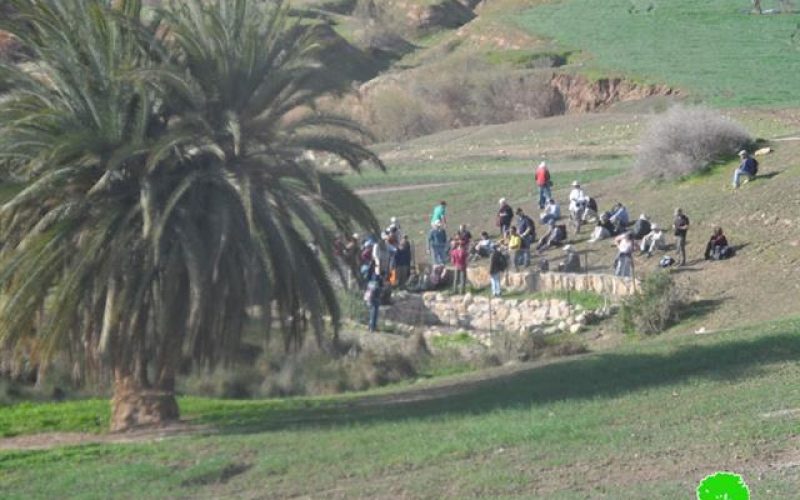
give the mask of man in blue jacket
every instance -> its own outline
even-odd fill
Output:
[[[748,181],[753,179],[757,173],[758,166],[758,162],[748,154],[747,150],[742,150],[738,152],[741,162],[734,173],[733,180],[733,188],[736,189],[740,186],[740,178],[744,176]]]

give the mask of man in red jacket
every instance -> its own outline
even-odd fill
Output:
[[[538,166],[535,172],[535,180],[539,190],[539,208],[543,210],[547,202],[551,197],[551,190],[552,184],[548,167],[547,168],[546,162],[542,161]]]
[[[453,293],[465,293],[466,289],[468,257],[468,251],[462,242],[458,242],[450,254],[451,262],[455,269],[455,278],[453,284]]]

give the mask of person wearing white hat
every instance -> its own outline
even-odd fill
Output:
[[[581,187],[578,181],[576,180],[572,182],[572,189],[569,195],[569,205],[570,215],[576,227],[576,233],[579,232],[581,223],[583,218],[583,213],[588,203],[589,198]]]
[[[559,272],[575,273],[580,272],[580,257],[572,245],[568,245],[564,246],[565,254],[563,261],[559,263],[558,268]]]
[[[746,181],[750,181],[756,176],[758,169],[758,164],[757,160],[749,155],[746,150],[741,150],[738,154],[741,160],[741,162],[734,173],[733,180],[733,188],[736,189],[739,187],[741,178],[745,177]]]
[[[654,223],[651,227],[651,231],[641,239],[640,247],[641,253],[646,253],[649,258],[655,250],[666,250],[666,237],[664,232],[659,225]]]
[[[551,191],[552,183],[549,170],[545,161],[541,161],[535,171],[535,179],[539,194],[539,208],[543,210],[547,202],[552,196]]]
[[[634,224],[632,230],[633,236],[635,240],[640,240],[650,233],[651,229],[651,223],[648,216],[646,214],[642,213]]]
[[[511,206],[507,202],[506,198],[501,198],[498,202],[500,207],[496,215],[496,224],[500,229],[501,233],[501,237],[505,238],[508,234],[510,228],[514,217],[514,212]]]

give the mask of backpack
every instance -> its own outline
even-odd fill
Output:
[[[664,256],[664,258],[663,256],[659,262],[659,266],[663,268],[666,268],[671,266],[676,262],[675,259],[668,255]]]
[[[758,162],[755,158],[751,158],[752,162],[752,170],[751,175],[755,176],[758,172],[759,163]]]

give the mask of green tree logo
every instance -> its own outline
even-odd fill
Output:
[[[740,475],[728,472],[718,472],[703,479],[697,488],[697,500],[750,500],[750,492],[748,487]]]

